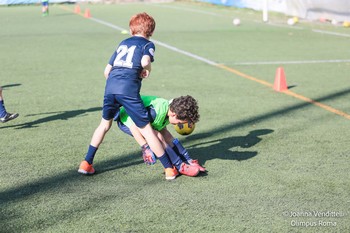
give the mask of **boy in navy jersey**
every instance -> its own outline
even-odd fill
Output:
[[[142,102],[140,95],[141,82],[143,78],[149,77],[151,70],[151,63],[154,59],[155,44],[149,40],[153,33],[155,28],[155,22],[153,18],[146,13],[140,13],[131,17],[129,25],[131,37],[124,40],[120,43],[112,55],[104,71],[105,78],[107,79],[105,88],[102,118],[92,137],[85,159],[81,163],[77,172],[84,174],[94,174],[95,170],[92,165],[94,157],[105,135],[110,128],[114,117],[119,108],[123,106],[128,114],[133,120],[146,140],[152,150],[161,162],[165,168],[166,178],[175,178],[177,172],[173,167],[156,134],[152,128],[149,120],[147,111]]]

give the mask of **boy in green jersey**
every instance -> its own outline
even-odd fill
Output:
[[[195,160],[190,157],[188,152],[182,145],[178,139],[173,137],[166,127],[169,124],[176,124],[189,122],[194,123],[199,122],[199,117],[197,101],[191,96],[187,95],[188,96],[182,96],[169,101],[165,99],[154,96],[140,96],[147,110],[152,127],[155,131],[170,159],[173,164],[182,175],[195,176],[201,171],[206,172],[205,168],[199,165],[198,160]],[[122,107],[114,119],[118,124],[119,128],[124,132],[134,137],[137,142],[140,146],[142,150],[142,155],[145,163],[151,165],[156,162],[156,158],[145,140],[132,120],[126,113],[125,109]]]

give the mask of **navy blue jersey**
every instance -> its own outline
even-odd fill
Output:
[[[139,95],[141,87],[141,80],[140,75],[143,69],[141,64],[141,60],[144,55],[150,56],[152,63],[154,60],[154,55],[155,47],[154,43],[150,41],[143,37],[133,36],[121,42],[111,57],[109,63],[112,67],[111,71],[107,80],[105,91],[105,95],[110,94],[118,94],[130,96],[134,97]]]

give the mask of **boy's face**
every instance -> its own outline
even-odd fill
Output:
[[[188,122],[185,120],[181,120],[177,119],[177,115],[175,113],[171,112],[169,115],[169,120],[170,124],[177,125],[175,124],[183,123],[181,124]]]

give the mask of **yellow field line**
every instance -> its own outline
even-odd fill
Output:
[[[237,70],[226,66],[221,64],[217,64],[216,66],[220,68],[224,69],[239,76],[246,78],[264,85],[269,87],[273,87],[273,84],[267,82],[256,78],[243,73]]]
[[[280,92],[285,94],[296,98],[306,102],[310,103],[326,110],[330,112],[334,113],[343,117],[350,120],[350,114],[344,112],[321,103],[311,99],[298,94],[293,92],[289,90],[285,90],[287,91]],[[268,87],[273,87],[273,84],[267,82],[243,73],[235,69],[226,66],[221,64],[217,64],[216,66],[223,69],[242,77],[259,83]]]
[[[304,101],[307,102],[308,102],[324,109],[330,112],[334,113],[343,117],[350,120],[350,115],[344,112],[321,103],[311,99],[295,93],[291,91],[287,90],[287,91],[282,92],[286,94],[294,97]]]

